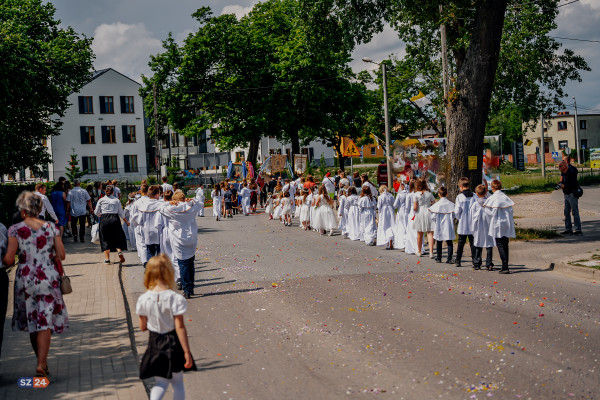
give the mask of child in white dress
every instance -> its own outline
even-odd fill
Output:
[[[275,195],[274,206],[273,219],[281,221],[283,224],[282,217],[282,212],[283,208],[282,199],[282,193],[280,192]]]
[[[267,198],[267,205],[265,210],[265,214],[269,216],[269,220],[272,220],[273,218],[273,197],[271,193],[268,193]]]
[[[333,230],[337,227],[338,223],[335,212],[332,207],[333,201],[330,196],[325,185],[322,185],[319,190],[319,194],[316,199],[315,204],[316,208],[315,213],[315,228],[323,235],[329,230],[329,236],[333,236]]]
[[[348,189],[348,194],[346,197],[345,206],[345,210],[347,217],[347,226],[348,238],[355,241],[361,239],[360,222],[360,211],[358,207],[358,197],[356,187],[353,186]]]
[[[394,204],[395,200],[392,194],[388,190],[387,185],[381,185],[379,191],[380,194],[377,200],[378,217],[377,232],[377,246],[387,245],[385,249],[390,250],[393,248],[395,217]]]
[[[219,184],[215,184],[214,189],[211,193],[211,197],[213,201],[213,216],[215,216],[216,221],[219,221],[222,216],[222,201],[223,195]]]
[[[489,233],[495,240],[496,244],[502,263],[502,267],[499,273],[504,274],[510,274],[509,267],[509,238],[515,238],[516,236],[513,215],[513,208],[514,202],[501,191],[502,187],[501,181],[493,180],[491,184],[493,195],[488,198],[484,204],[487,213],[490,218]]]
[[[283,204],[282,210],[282,214],[284,221],[284,225],[287,226],[292,226],[292,200],[288,191],[284,191],[283,194],[282,204]]]
[[[361,240],[365,242],[369,246],[375,246],[377,232],[375,208],[377,203],[371,194],[371,190],[369,186],[366,185],[362,187],[361,196],[358,201],[358,206],[360,213],[360,226]]]
[[[413,199],[413,208],[415,212],[414,229],[417,233],[417,256],[421,256],[422,247],[424,234],[426,233],[428,238],[430,254],[430,258],[434,258],[433,248],[434,244],[433,231],[434,227],[432,217],[428,210],[430,206],[434,204],[435,200],[429,189],[428,182],[424,180],[418,180],[416,183],[416,190]]]
[[[443,186],[438,189],[438,195],[440,196],[440,200],[430,207],[428,211],[432,213],[432,218],[434,222],[434,238],[436,241],[436,262],[441,262],[442,252],[442,243],[445,241],[447,245],[447,258],[446,263],[451,264],[452,262],[453,250],[453,241],[456,237],[454,229],[454,211],[455,205],[446,198],[447,194],[447,189]]]
[[[299,196],[300,208],[300,219],[301,225],[303,230],[308,230],[310,225],[310,213],[312,197],[309,193],[309,189],[303,189],[301,198]]]
[[[347,186],[343,186],[338,192],[338,215],[339,219],[338,228],[341,231],[342,237],[346,238],[348,237],[347,224],[347,214],[345,205],[346,201],[346,194]]]
[[[493,247],[495,247],[495,242],[493,237],[489,235],[489,216],[483,206],[487,198],[487,187],[483,184],[477,186],[475,190],[476,195],[471,203],[470,208],[471,224],[470,228],[474,238],[473,243],[475,247],[475,254],[473,258],[473,270],[480,270],[482,265],[482,250],[486,247],[486,261],[485,268],[489,271],[493,271],[493,264],[492,260],[493,252]]]
[[[417,233],[414,227],[415,212],[414,207],[413,200],[415,193],[416,180],[412,179],[409,184],[409,191],[406,197],[405,207],[407,211],[407,226],[406,230],[405,251],[408,254],[422,253],[420,248],[417,252]]]
[[[401,250],[405,250],[406,234],[407,214],[405,205],[406,201],[406,197],[408,194],[407,187],[402,181],[397,195],[395,199],[393,207],[397,212],[395,217],[394,236],[394,248]]]

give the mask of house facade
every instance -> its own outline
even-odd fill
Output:
[[[73,152],[77,155],[80,169],[87,170],[84,180],[99,180],[114,179],[135,181],[145,178],[148,174],[143,103],[139,94],[140,84],[109,67],[95,72],[90,82],[77,93],[72,94],[67,98],[71,106],[66,110],[60,135],[51,137],[47,142],[52,159],[48,169],[48,180],[57,180],[60,176],[64,176]]]
[[[543,151],[546,163],[553,163],[561,160],[562,151],[569,152],[576,149],[576,137],[575,126],[578,126],[579,145],[581,149],[600,148],[600,114],[579,114],[576,121],[575,115],[568,112],[562,112],[544,120],[544,142],[542,145],[541,134],[541,124],[539,120],[534,129],[528,129],[526,124],[523,124],[524,140],[525,142],[524,151],[527,163],[536,163],[541,162],[540,157]],[[555,156],[557,152],[559,157]]]

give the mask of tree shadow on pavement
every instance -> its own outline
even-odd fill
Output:
[[[264,289],[262,286],[258,288],[242,289],[226,291],[218,292],[204,293],[203,292],[202,297],[213,296],[221,295],[234,294],[242,293],[255,292],[260,291]]]

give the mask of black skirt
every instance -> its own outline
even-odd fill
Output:
[[[121,222],[118,214],[102,214],[100,220],[98,229],[99,233],[100,243],[102,251],[110,250],[114,252],[118,249],[127,250],[127,244],[125,234],[122,228]]]
[[[191,370],[198,371],[194,361],[193,366],[189,369],[184,369],[185,358],[183,349],[175,331],[161,334],[150,331],[147,349],[143,355],[140,367],[140,379],[145,379],[158,376],[168,379],[172,379],[174,373]]]

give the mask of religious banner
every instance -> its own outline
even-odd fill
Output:
[[[306,170],[308,163],[308,155],[304,154],[295,154],[294,157],[294,170],[295,174],[299,175],[303,174]]]
[[[272,174],[284,171],[286,166],[287,156],[288,155],[272,155],[270,158],[270,170],[271,174]]]

